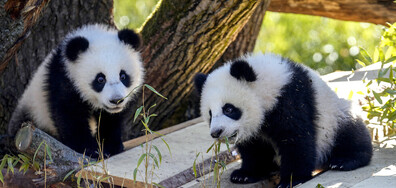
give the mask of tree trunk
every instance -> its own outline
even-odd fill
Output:
[[[385,24],[388,22],[392,23],[396,22],[396,3],[392,0],[286,0],[272,0],[268,8],[269,11],[291,13],[304,14],[327,17],[337,19],[350,21],[367,22],[377,24]]]
[[[0,76],[0,134],[5,134],[8,121],[16,105],[19,98],[22,94],[28,82],[32,75],[48,53],[58,44],[69,31],[84,24],[97,22],[102,23],[113,24],[112,19],[112,14],[113,0],[92,0],[88,1],[72,0],[64,1],[50,1],[47,6],[43,11],[41,18],[30,32],[30,34],[22,45],[17,53],[8,64]],[[0,12],[2,12],[4,2],[1,3]],[[7,29],[12,32],[12,28],[1,28],[3,33],[3,29]],[[1,13],[0,16],[9,16]],[[0,17],[0,20],[4,19]],[[11,27],[12,25],[7,25]]]
[[[256,42],[256,40],[259,34],[265,13],[270,1],[261,1],[260,3],[254,11],[248,22],[247,22],[234,41],[228,46],[226,51],[222,55],[213,66],[209,72],[224,64],[224,63],[228,61],[239,57],[247,53],[253,52]],[[176,109],[174,114],[168,119],[164,122],[163,126],[166,127],[177,124],[181,122],[189,120],[200,116],[200,98],[194,91],[184,96],[184,99]]]
[[[146,73],[146,78],[145,82],[155,88],[162,94],[168,98],[168,100],[162,100],[151,92],[145,92],[145,106],[149,107],[154,104],[158,104],[152,111],[159,115],[158,117],[152,118],[149,126],[153,129],[158,129],[163,128],[162,124],[175,110],[183,99],[191,93],[192,89],[192,78],[198,72],[208,72],[234,39],[249,19],[255,9],[263,0],[251,1],[234,1],[220,0],[216,1],[206,0],[163,0],[161,5],[143,27],[141,34],[144,42],[144,46],[141,51],[145,63]],[[142,124],[135,126],[131,126],[128,132],[135,136],[141,134]],[[129,125],[132,121],[132,117],[128,121]]]

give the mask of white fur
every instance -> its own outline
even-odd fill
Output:
[[[105,109],[111,113],[116,113],[120,112],[131,98],[131,96],[127,97],[128,94],[133,92],[133,89],[138,87],[143,81],[143,65],[138,52],[118,39],[118,31],[102,25],[88,25],[68,35],[66,41],[71,38],[78,36],[84,36],[89,42],[89,46],[86,52],[80,54],[76,62],[69,62],[65,58],[65,62],[69,77],[73,82],[81,97],[84,101],[88,101],[95,109]],[[106,85],[100,93],[97,92],[92,89],[91,84],[96,75],[101,72],[106,76]],[[121,70],[124,70],[131,78],[132,85],[128,88],[123,85],[119,79],[119,74]],[[117,105],[109,103],[110,99],[114,99],[115,96],[120,97],[126,97],[123,102]],[[114,110],[106,109],[105,106],[117,109]]]
[[[291,73],[287,64],[281,61],[280,57],[270,54],[261,55],[254,56],[247,56],[240,58],[245,60],[250,64],[257,75],[257,81],[253,82],[247,82],[243,80],[238,80],[230,75],[230,70],[231,62],[230,62],[210,73],[202,89],[201,106],[201,112],[205,120],[209,123],[209,109],[212,112],[211,131],[226,127],[220,137],[226,136],[230,136],[236,131],[238,131],[238,140],[243,141],[255,135],[258,131],[264,119],[263,115],[277,104],[276,97],[279,96],[281,88],[290,81]],[[222,108],[226,103],[230,103],[242,110],[242,115],[240,119],[236,121],[229,118],[222,113]]]
[[[69,77],[74,84],[82,99],[88,102],[94,108],[99,109],[103,109],[105,105],[114,109],[107,110],[111,113],[121,112],[132,96],[127,97],[128,94],[132,93],[134,88],[138,87],[143,81],[144,72],[140,54],[134,49],[119,40],[117,30],[109,28],[103,25],[89,25],[75,31],[68,35],[64,41],[63,46],[72,38],[78,36],[84,36],[89,42],[89,46],[86,52],[81,53],[75,62],[70,62],[64,57],[64,61]],[[33,77],[18,104],[16,112],[20,112],[22,109],[26,109],[33,120],[39,128],[48,132],[55,136],[58,135],[57,130],[52,120],[48,109],[49,105],[47,101],[47,91],[44,90],[44,84],[45,77],[48,72],[47,66],[55,51],[54,51],[46,57],[46,60],[42,63]],[[106,84],[101,93],[96,92],[91,88],[91,83],[99,72],[101,72],[106,75]],[[119,81],[119,74],[122,69],[131,77],[131,85],[128,89]],[[126,97],[122,103],[117,105],[109,103],[109,100],[118,97]],[[90,118],[90,126],[92,133],[96,133],[96,120],[92,121]]]
[[[230,75],[230,63],[219,68],[209,75],[203,87],[201,102],[201,111],[205,120],[209,123],[209,115],[208,110],[212,111],[211,131],[220,128],[226,128],[221,136],[231,136],[237,129],[239,132],[239,140],[244,140],[256,134],[264,120],[264,114],[275,106],[282,87],[289,83],[292,74],[286,62],[282,62],[282,58],[278,56],[270,54],[259,54],[254,56],[248,55],[241,58],[249,63],[257,75],[257,81],[253,82],[240,81]],[[308,72],[308,76],[312,79],[312,84],[317,112],[317,118],[315,122],[316,130],[316,138],[317,166],[325,162],[333,147],[339,122],[350,116],[350,102],[339,98],[321,78],[316,72],[300,64]],[[241,119],[235,121],[222,114],[222,107],[226,103],[230,103],[241,109],[242,113]]]
[[[47,91],[43,90],[45,86],[43,80],[45,79],[45,75],[48,74],[48,69],[46,68],[52,56],[55,51],[52,51],[46,58],[42,64],[39,67],[37,71],[34,75],[27,88],[23,94],[18,104],[16,112],[20,109],[27,109],[27,111],[34,113],[29,113],[31,117],[36,124],[37,127],[56,136],[58,135],[57,130],[50,116],[49,109],[48,110],[49,105],[47,99]]]
[[[331,89],[326,82],[322,80],[318,74],[312,70],[304,66],[312,80],[313,88],[315,92],[315,101],[317,112],[317,118],[315,122],[316,126],[316,143],[317,161],[317,165],[320,166],[323,162],[327,161],[327,157],[330,153],[335,141],[336,132],[338,128],[339,118],[343,116],[343,112],[341,104],[344,105],[348,101],[341,101],[337,95]]]

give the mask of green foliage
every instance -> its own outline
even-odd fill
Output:
[[[164,136],[157,132],[150,129],[149,124],[150,118],[157,116],[156,114],[150,114],[151,109],[156,106],[156,104],[152,105],[147,111],[144,104],[145,97],[144,96],[144,89],[146,88],[150,90],[156,94],[164,99],[168,99],[162,95],[158,92],[152,87],[149,85],[145,84],[143,85],[142,98],[143,104],[136,111],[134,115],[134,121],[140,116],[142,117],[141,122],[144,127],[143,131],[145,132],[145,139],[146,137],[145,143],[141,145],[143,151],[142,155],[138,158],[137,166],[134,170],[133,174],[134,182],[136,181],[136,177],[139,170],[139,166],[144,163],[144,182],[146,187],[149,185],[154,185],[158,187],[164,187],[152,181],[154,174],[155,176],[154,169],[159,168],[162,161],[162,156],[161,152],[158,147],[154,145],[150,142],[149,135],[154,134],[161,136]],[[166,146],[170,154],[171,154],[170,148],[167,142],[162,138],[161,139]],[[150,160],[152,164],[151,169],[149,169],[150,165]],[[154,149],[156,153],[152,153],[152,149]]]
[[[15,171],[14,169],[18,166],[19,166],[19,172],[23,170],[24,173],[26,173],[28,169],[32,169],[35,171],[40,171],[41,169],[40,164],[36,159],[37,153],[42,149],[44,153],[45,158],[44,159],[44,168],[46,168],[47,160],[46,162],[48,156],[49,160],[48,163],[49,165],[53,161],[52,157],[52,153],[49,146],[48,145],[45,141],[42,141],[39,145],[32,159],[29,155],[22,154],[18,154],[18,156],[6,154],[3,157],[0,161],[0,180],[3,184],[4,182],[4,175],[3,175],[1,170],[5,167],[7,167],[7,173],[11,172],[13,175]],[[46,173],[45,169],[43,173]],[[46,174],[45,177],[46,179]]]
[[[349,71],[358,68],[359,64],[354,61],[358,57],[361,46],[371,52],[379,41],[382,26],[377,26],[372,24],[342,21],[316,16],[311,16],[294,14],[276,13],[267,11],[255,47],[255,52],[272,52],[302,63],[316,70],[321,74],[329,73],[338,70],[345,70]],[[127,27],[136,29],[140,27],[155,8],[159,0],[137,0],[133,1],[123,0],[115,0],[114,19],[117,26],[121,28]]]
[[[138,29],[144,22],[148,16],[152,13],[155,8],[155,6],[159,0],[132,0],[134,1],[126,0],[115,0],[114,3],[114,20],[116,25],[120,28],[128,27],[129,28]]]
[[[396,80],[395,76],[396,70],[396,22],[392,25],[389,24],[389,28],[386,29],[382,35],[380,45],[375,49],[374,53],[370,56],[366,51],[362,51],[362,55],[363,59],[360,59],[360,62],[366,64],[371,64],[377,62],[381,62],[381,68],[378,73],[378,76],[375,80],[378,85],[381,84],[381,91],[375,91],[369,88],[369,86],[375,83],[371,81],[367,84],[367,92],[368,94],[365,98],[367,101],[367,105],[363,106],[363,110],[367,112],[368,119],[376,119],[379,124],[382,125],[388,126],[391,130],[395,131],[396,113]]]
[[[221,176],[226,169],[226,161],[220,160],[219,155],[222,141],[226,144],[227,149],[230,153],[229,141],[227,137],[222,138],[224,139],[219,139],[214,141],[212,145],[207,149],[206,153],[210,153],[208,152],[212,151],[211,163],[209,168],[211,171],[213,162],[214,162],[213,169],[213,181],[212,179],[213,185],[215,185],[219,188],[221,187]],[[197,165],[196,163],[198,158],[201,154],[200,152],[196,154],[196,157],[193,163],[193,170],[195,178],[199,177],[198,176]],[[203,164],[201,165],[203,166],[199,166],[199,172],[201,176],[205,176],[204,171],[205,171]],[[203,187],[205,187],[205,177],[203,182],[201,182]]]
[[[276,53],[302,63],[316,70],[321,74],[329,73],[338,70],[345,70],[349,71],[357,68],[354,59],[359,55],[359,46],[372,51],[377,43],[381,32],[381,26],[377,26],[372,24],[343,21],[335,20],[322,17],[293,14],[277,13],[267,11],[261,29],[256,45],[255,51],[270,52]]]

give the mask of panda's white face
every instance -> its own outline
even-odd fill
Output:
[[[209,123],[210,129],[210,133],[213,138],[219,138],[228,137],[231,139],[236,139],[239,141],[243,141],[255,135],[260,130],[260,126],[263,120],[264,109],[260,104],[260,99],[252,89],[252,84],[242,80],[238,80],[232,77],[229,72],[230,68],[229,64],[224,67],[216,70],[209,75],[208,76],[202,89],[201,102],[201,113],[205,121]]]
[[[281,93],[281,88],[290,81],[291,73],[287,64],[278,56],[270,54],[249,56],[242,57],[234,62],[230,62],[212,72],[207,76],[199,73],[195,78],[195,85],[201,95],[201,114],[205,121],[209,123],[211,136],[215,138],[232,137],[237,137],[238,141],[244,141],[258,134],[265,119],[265,114],[273,108],[277,102],[277,98]]]
[[[89,41],[89,47],[83,52],[78,55],[78,58],[72,62],[65,62],[69,75],[80,94],[82,99],[86,101],[97,109],[103,109],[111,113],[117,113],[123,110],[126,105],[133,95],[129,95],[135,92],[133,90],[141,84],[143,79],[143,68],[139,53],[134,49],[119,39],[116,31],[103,31],[99,30],[94,32],[91,29],[86,36],[84,31],[78,34]]]

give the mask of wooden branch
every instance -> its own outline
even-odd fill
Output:
[[[380,0],[271,0],[270,4],[268,8],[269,11],[289,13],[305,14],[318,16],[322,16],[337,19],[349,21],[366,22],[385,25],[388,22],[392,23],[396,22],[396,4],[391,0],[386,1]]]
[[[35,127],[30,123],[23,123],[22,128],[18,132],[15,137],[15,145],[19,151],[33,157],[36,152],[36,158],[42,161],[44,161],[45,156],[47,163],[45,169],[45,173],[43,173],[36,178],[32,180],[35,185],[41,187],[45,185],[45,184],[49,185],[63,180],[63,179],[69,172],[73,170],[80,169],[81,165],[80,160],[85,160],[84,156],[78,153],[61,143],[57,140],[46,133]],[[46,155],[45,145],[47,145],[50,149],[53,161],[54,162],[49,162],[48,153],[46,158],[45,153]]]

